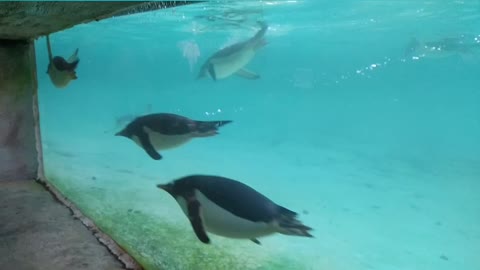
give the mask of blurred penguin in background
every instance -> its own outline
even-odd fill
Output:
[[[470,59],[479,55],[480,49],[480,37],[471,38],[463,35],[456,37],[449,37],[431,41],[421,41],[415,38],[411,38],[405,49],[405,56],[408,57],[429,58],[434,59],[443,58],[458,55],[465,59]]]
[[[67,60],[60,56],[53,57],[50,42],[49,35],[46,36],[48,51],[49,61],[47,73],[49,75],[52,82],[57,88],[64,88],[68,86],[71,81],[77,79],[76,71],[75,70],[77,67],[79,62],[78,53],[78,47],[75,51]]]
[[[259,75],[245,68],[245,67],[255,56],[258,50],[267,44],[267,43],[264,37],[268,28],[267,22],[261,21],[258,23],[261,27],[253,37],[247,40],[233,44],[218,51],[208,58],[202,66],[197,78],[200,79],[208,76],[215,81],[226,78],[234,74],[249,80],[255,80],[260,78]]]

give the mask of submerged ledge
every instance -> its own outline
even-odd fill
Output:
[[[46,181],[41,179],[36,179],[36,182],[43,186],[53,197],[57,201],[64,206],[69,209],[74,219],[78,219],[92,234],[96,238],[100,244],[104,245],[111,254],[113,255],[124,265],[125,269],[132,270],[141,270],[144,268],[132,257],[117,243],[109,236],[97,227],[93,221],[87,217],[71,202],[57,190],[54,186],[50,184]]]
[[[72,217],[67,209],[55,201],[55,194],[53,197],[38,183],[29,179],[17,180],[0,179],[0,204],[3,208],[0,212],[0,219],[3,223],[0,227],[0,253],[7,256],[0,256],[0,269],[32,269],[33,265],[40,269],[81,269],[88,270],[109,269],[113,270],[130,269],[142,269],[133,263],[127,265],[125,260],[117,261],[118,255],[112,256],[104,246],[109,246],[98,242],[85,227]]]
[[[23,2],[8,1],[4,2],[0,2],[0,39],[21,40],[34,39],[44,35],[64,30],[73,27],[78,24],[87,23],[117,16],[121,16],[179,6],[203,2],[205,1],[114,1],[110,2],[94,1],[41,1]]]

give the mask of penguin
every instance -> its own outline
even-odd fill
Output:
[[[214,136],[218,134],[218,128],[232,122],[231,120],[217,121],[201,121],[193,120],[183,116],[169,113],[157,113],[140,116],[136,118],[128,124],[120,131],[114,135],[126,137],[132,140],[146,152],[152,159],[157,160],[162,159],[162,155],[157,151],[175,148],[188,142],[193,138]]]
[[[53,57],[50,42],[49,35],[46,36],[47,43],[49,62],[47,72],[53,84],[58,88],[63,88],[67,87],[72,80],[76,80],[78,78],[75,71],[78,65],[80,60],[78,54],[79,49],[77,48],[69,59],[67,60],[60,56]]]
[[[277,204],[254,189],[238,181],[221,176],[207,175],[189,175],[164,184],[158,184],[157,187],[169,193],[177,202],[182,210],[189,220],[195,234],[202,243],[209,244],[210,242],[207,232],[228,238],[241,239],[247,239],[256,244],[261,244],[258,238],[276,233],[287,235],[314,238],[309,232],[313,229],[305,225],[297,219],[297,213]]]
[[[257,74],[244,68],[253,58],[259,48],[263,47],[266,43],[264,36],[269,26],[264,22],[259,22],[261,29],[257,32],[255,36],[245,41],[233,44],[220,50],[207,59],[205,63],[203,64],[197,77],[199,79],[209,75],[215,82],[219,79],[223,79],[235,74],[244,78],[254,80],[261,77]]]

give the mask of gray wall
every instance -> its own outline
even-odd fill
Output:
[[[33,42],[19,41],[10,41],[0,40],[0,181],[5,180],[16,180],[33,179],[37,177],[37,168],[38,166],[35,133],[35,119],[33,107],[36,96],[36,90],[37,86],[35,64],[35,54]]]

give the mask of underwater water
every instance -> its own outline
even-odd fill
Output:
[[[480,3],[476,1],[307,1],[253,1],[211,2],[116,18],[77,26],[50,36],[53,53],[67,58],[79,47],[78,78],[64,89],[55,89],[47,74],[48,57],[45,37],[36,41],[41,124],[45,169],[48,180],[147,269],[296,269],[361,270],[365,269],[480,270]],[[155,186],[191,174],[208,174],[228,177],[245,183],[280,205],[298,213],[299,220],[313,228],[313,238],[276,234],[259,239],[262,244],[208,234],[212,241],[208,246],[197,239],[187,218],[173,198]],[[197,120],[233,120],[231,124],[221,127],[217,136],[194,139],[178,148],[161,151],[162,160],[153,160],[130,139],[113,135],[138,116],[158,112],[177,114]],[[258,50],[247,68],[261,77],[252,81],[235,75],[215,81],[210,78],[196,79],[202,64],[219,49],[252,37],[259,29],[258,21],[265,21],[269,27],[265,36],[267,44]],[[423,45],[411,47],[413,38]],[[417,50],[428,46],[434,50]]]

